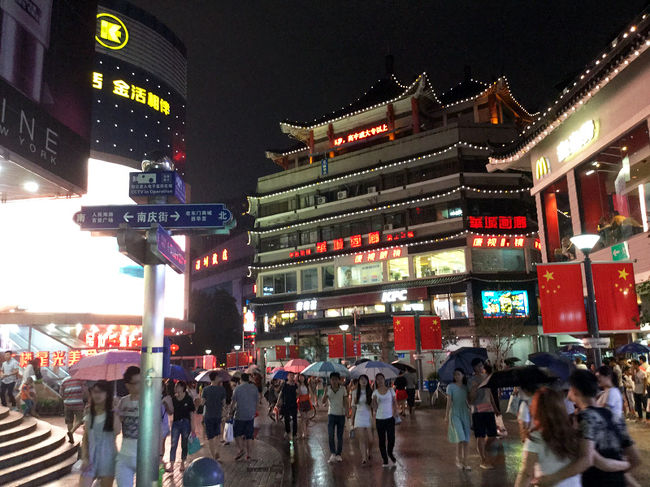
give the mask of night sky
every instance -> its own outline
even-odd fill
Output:
[[[313,1],[131,0],[155,15],[185,42],[188,52],[188,180],[192,184],[194,202],[215,202],[236,199],[255,191],[256,178],[278,170],[263,154],[266,149],[283,149],[295,143],[279,131],[279,120],[310,120],[351,102],[385,74],[385,56],[390,49],[395,59],[395,75],[405,83],[424,70],[437,92],[443,92],[462,80],[464,65],[470,65],[473,78],[488,82],[505,73],[516,98],[531,112],[544,107],[557,95],[557,86],[570,79],[646,6],[647,0],[605,1],[375,1]]]

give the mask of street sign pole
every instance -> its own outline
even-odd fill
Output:
[[[415,313],[414,320],[416,344],[416,365],[418,377],[418,389],[420,393],[420,397],[422,397],[423,391],[423,376],[422,359],[421,340],[420,317],[419,313]]]

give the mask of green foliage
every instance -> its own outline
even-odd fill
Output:
[[[527,318],[504,317],[502,318],[484,318],[481,307],[477,306],[474,312],[477,336],[488,340],[487,350],[495,355],[495,359],[494,363],[498,365],[503,360],[509,356],[516,342],[521,338],[527,335],[526,330],[526,324]]]

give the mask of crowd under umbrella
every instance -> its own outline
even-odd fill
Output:
[[[529,355],[528,360],[535,365],[547,369],[552,374],[565,382],[567,381],[572,370],[572,364],[567,358],[546,352],[538,352]]]
[[[416,372],[416,369],[409,364],[397,360],[392,362],[391,361],[391,365],[399,370],[402,370],[406,372]]]
[[[355,366],[350,369],[350,374],[352,378],[358,378],[362,375],[366,375],[370,380],[374,381],[377,374],[383,374],[386,379],[390,380],[396,378],[399,374],[399,369],[390,364],[379,361],[367,361]]]
[[[646,354],[650,353],[650,348],[639,343],[633,342],[634,343],[629,343],[620,347],[616,349],[616,354]]]
[[[209,376],[211,372],[217,372],[217,376],[224,382],[230,381],[231,376],[227,370],[223,369],[214,369],[208,370],[202,372],[194,378],[198,382],[210,382]]]
[[[190,382],[196,380],[196,379],[181,366],[172,364],[170,368],[168,373],[164,375],[164,378],[182,381],[186,382]]]
[[[459,368],[464,371],[466,376],[469,376],[473,374],[473,370],[471,363],[475,358],[479,358],[484,361],[488,359],[487,351],[485,348],[473,347],[462,347],[450,353],[446,361],[441,366],[438,372],[439,372],[440,380],[445,383],[449,383],[453,382],[453,374],[455,369]]]
[[[70,367],[70,375],[76,379],[87,380],[99,380],[114,381],[122,379],[124,373],[129,366],[140,366],[141,356],[139,352],[133,351],[112,350],[94,355],[84,357],[78,362]]]
[[[286,372],[300,373],[306,368],[310,365],[310,362],[304,359],[293,359],[288,362],[282,367]]]
[[[289,372],[286,371],[281,368],[278,367],[273,370],[271,374],[271,378],[272,380],[276,379],[283,380],[287,380]]]
[[[302,371],[302,374],[308,376],[324,377],[328,378],[332,372],[338,372],[342,376],[349,376],[350,374],[347,368],[343,365],[336,363],[325,361],[320,361],[311,364],[306,368]]]

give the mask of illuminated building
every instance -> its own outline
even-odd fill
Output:
[[[42,126],[46,116],[36,120],[36,137],[43,131],[43,151],[39,145],[31,160],[0,138],[0,146],[7,146],[0,163],[3,180],[0,190],[5,204],[0,205],[0,220],[5,231],[1,247],[4,255],[0,288],[0,349],[11,349],[40,356],[42,364],[68,365],[84,354],[108,348],[139,348],[143,306],[143,269],[118,251],[116,239],[112,237],[96,237],[81,231],[71,218],[84,205],[115,204],[135,204],[128,196],[129,172],[141,170],[141,160],[146,152],[156,149],[169,153],[182,174],[185,162],[186,51],[178,38],[154,17],[123,0],[103,0],[90,13],[87,25],[95,25],[95,32],[86,32],[80,27],[70,27],[91,50],[80,71],[66,80],[72,92],[65,99],[68,112],[73,113],[87,101],[86,119],[80,113],[66,122],[77,131],[67,138],[53,139],[52,131]],[[191,333],[194,326],[186,321],[187,284],[185,277],[168,270],[166,274],[165,313],[167,335]],[[59,150],[55,164],[46,165],[39,159],[51,149]],[[74,50],[69,63],[79,62],[80,51]],[[49,85],[52,97],[58,92]]]
[[[650,242],[648,238],[650,199],[650,93],[647,88],[650,84],[650,10],[646,10],[631,22],[572,79],[558,97],[509,144],[493,154],[487,168],[495,174],[514,169],[529,171],[533,178],[532,194],[537,208],[541,254],[544,263],[582,259],[581,252],[570,245],[569,237],[585,233],[601,235],[590,256],[595,261],[634,259],[635,281],[637,285],[650,279]],[[613,335],[614,345],[628,343],[629,335]],[[646,313],[650,308],[647,292],[639,295]],[[647,323],[642,330],[650,331]]]
[[[440,315],[445,330],[448,324],[467,345],[475,341],[475,313],[495,316],[482,308],[482,293],[499,290],[523,292],[527,296],[525,313],[532,334],[537,333],[536,280],[531,264],[538,260],[536,211],[529,192],[532,181],[524,170],[488,175],[485,166],[494,147],[509,142],[537,115],[528,113],[514,98],[504,77],[490,84],[473,80],[467,71],[464,81],[442,94],[436,94],[424,72],[409,84],[402,84],[392,73],[389,57],[388,74],[348,106],[306,123],[281,122],[281,130],[300,143],[286,151],[268,151],[266,156],[284,170],[258,180],[257,193],[249,197],[250,213],[257,219],[250,235],[256,254],[251,270],[256,279],[257,291],[254,302],[258,328],[258,347],[267,347],[267,360],[273,361],[273,347],[283,345],[283,338],[337,333],[339,324],[352,322],[353,313],[358,315],[357,322],[364,356],[392,359],[392,313],[417,312]],[[526,339],[520,352],[532,349],[532,340]]]

